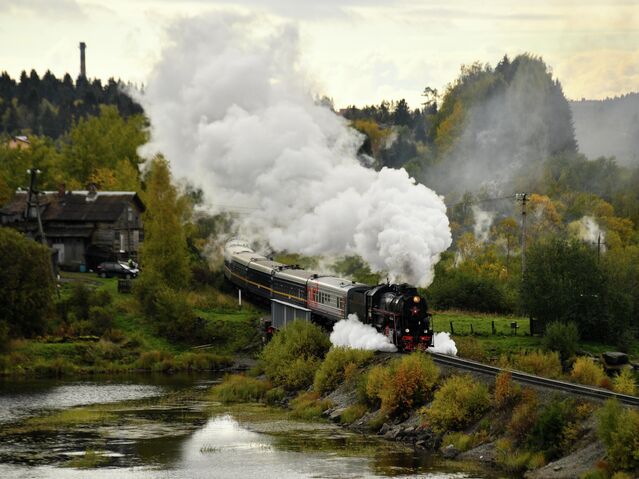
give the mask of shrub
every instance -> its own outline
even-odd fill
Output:
[[[52,377],[59,377],[76,373],[78,369],[75,365],[70,362],[65,358],[61,357],[58,357],[48,362],[39,359],[33,366],[33,370],[37,376]]]
[[[319,366],[320,362],[330,347],[330,342],[327,336],[317,325],[304,321],[294,321],[275,334],[272,339],[264,348],[261,354],[261,358],[266,376],[276,385],[281,386],[288,390],[295,390],[305,388],[312,384],[315,372]]]
[[[576,359],[571,372],[571,378],[578,383],[595,386],[599,386],[604,378],[607,378],[602,367],[594,362],[591,358],[585,357],[580,357]]]
[[[267,391],[264,398],[266,403],[270,405],[275,405],[282,402],[286,396],[286,391],[281,387],[276,387]]]
[[[385,385],[390,381],[390,377],[389,368],[381,365],[375,365],[370,369],[365,378],[365,389],[366,397],[373,405],[379,405],[380,401],[380,394]]]
[[[344,410],[340,416],[340,422],[343,424],[350,424],[354,422],[364,416],[368,410],[367,406],[363,404],[358,403],[350,406]]]
[[[487,362],[488,357],[481,342],[475,338],[467,336],[456,336],[455,341],[458,351],[458,356],[469,359],[481,362]]]
[[[521,394],[521,387],[513,383],[511,373],[507,371],[503,371],[497,375],[495,381],[495,391],[494,396],[495,404],[498,409],[505,409],[513,406],[518,400]]]
[[[97,357],[102,359],[111,360],[116,360],[121,359],[124,355],[124,353],[120,346],[110,341],[102,339],[94,345],[94,352]]]
[[[259,402],[264,400],[266,393],[272,386],[266,381],[260,380],[242,375],[231,375],[225,377],[222,383],[212,388],[212,395],[214,399],[224,402]]]
[[[635,380],[634,373],[628,368],[624,368],[620,373],[614,380],[614,391],[619,392],[617,393],[637,396],[637,385]]]
[[[464,452],[473,448],[485,441],[487,435],[480,433],[470,435],[462,432],[452,432],[446,434],[442,440],[441,449],[443,449],[450,445],[454,446],[459,452]]]
[[[514,409],[507,427],[508,434],[519,444],[523,443],[536,422],[537,418],[537,410],[538,400],[535,392],[529,389],[524,389],[522,393],[522,398],[520,402]]]
[[[611,479],[633,479],[631,475],[624,472],[617,472],[611,476]]]
[[[381,402],[381,413],[385,415],[407,414],[412,408],[423,404],[429,399],[431,392],[436,384],[439,377],[439,370],[430,357],[420,352],[416,352],[393,361],[390,365],[386,374],[376,372],[377,378],[373,378],[377,383],[370,389],[377,390],[377,395]]]
[[[313,420],[321,418],[323,412],[332,407],[332,402],[326,399],[322,400],[317,392],[301,392],[296,398],[291,401],[292,411],[292,416],[304,420]]]
[[[575,405],[573,401],[553,399],[541,409],[538,415],[537,420],[532,428],[528,437],[528,443],[534,450],[544,451],[546,457],[550,459],[554,459],[562,452],[561,447],[563,436],[567,427],[574,419],[574,413]]]
[[[559,378],[562,373],[562,365],[557,352],[550,352],[546,353],[539,351],[533,351],[526,354],[519,354],[514,357],[514,364],[516,368],[522,371],[549,378]]]
[[[351,377],[353,374],[352,368],[360,366],[373,357],[373,352],[342,347],[338,347],[330,350],[314,376],[314,389],[321,394],[334,390],[345,380],[347,371]]]
[[[562,360],[565,361],[576,353],[579,342],[579,333],[578,328],[575,322],[562,323],[556,321],[550,323],[546,328],[545,334],[543,340],[543,345],[546,350],[553,351],[557,351],[560,355]]]
[[[613,399],[605,402],[603,407],[597,412],[597,432],[606,449],[608,460],[619,469],[630,469],[639,467],[639,412],[623,408],[618,401]]]
[[[506,438],[497,440],[495,445],[496,461],[505,469],[510,472],[519,473],[527,470],[535,469],[544,465],[545,461],[543,454],[524,451],[515,450],[511,441]]]
[[[192,371],[200,371],[220,369],[220,368],[230,366],[233,362],[232,358],[215,354],[202,352],[187,352],[178,357],[175,365],[177,369]]]
[[[600,469],[596,468],[598,469],[592,469],[588,471],[587,471],[580,476],[580,479],[608,479],[609,477],[608,473],[604,470]]]
[[[93,334],[99,335],[103,334],[112,328],[113,318],[113,312],[111,309],[104,306],[92,306],[89,310],[89,318],[91,325],[91,329]]]
[[[164,351],[152,350],[154,351],[147,351],[142,353],[136,362],[136,366],[141,369],[149,370],[153,370],[156,365],[171,356],[170,354]]]
[[[2,285],[2,294],[0,294],[0,315],[7,328],[6,334],[11,337],[22,336],[33,336],[44,332],[46,324],[45,320],[52,304],[53,293],[55,288],[50,268],[51,254],[48,248],[24,236],[11,228],[0,227],[0,285]]]
[[[513,313],[513,305],[505,291],[499,279],[486,275],[482,275],[456,268],[445,269],[439,268],[435,276],[435,280],[428,290],[429,299],[433,307],[441,310],[455,308],[475,311],[488,312]]]
[[[431,407],[426,411],[427,417],[434,430],[441,432],[461,429],[479,418],[490,407],[490,397],[487,387],[483,384],[466,375],[459,375],[448,378],[436,392]]]

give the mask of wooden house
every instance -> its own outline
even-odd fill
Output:
[[[60,267],[67,269],[94,269],[102,261],[125,260],[131,258],[137,260],[140,245],[143,240],[143,228],[141,216],[146,208],[135,192],[119,191],[98,191],[94,189],[79,191],[66,191],[62,190],[55,192],[49,191],[41,192],[38,196],[38,202],[43,229],[48,244],[57,251],[57,261]],[[13,227],[34,238],[39,236],[35,207],[28,208],[27,192],[17,192],[12,201],[0,209],[0,221],[3,226]]]

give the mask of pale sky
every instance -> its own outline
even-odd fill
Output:
[[[639,90],[639,0],[483,0],[238,0],[234,1],[202,0],[152,0],[99,2],[87,0],[0,0],[0,71],[6,70],[16,79],[22,70],[36,69],[42,75],[48,68],[59,77],[68,71],[75,78],[79,71],[79,41],[87,42],[87,76],[105,79],[112,76],[140,84],[144,83],[167,38],[166,27],[176,19],[221,10],[263,13],[275,21],[286,20],[298,25],[301,40],[300,51],[302,65],[317,86],[318,93],[332,97],[338,107],[354,104],[361,105],[405,97],[413,107],[419,105],[424,86],[442,89],[457,76],[461,65],[479,61],[495,64],[502,56],[528,52],[541,56],[560,80],[569,99],[602,98]]]

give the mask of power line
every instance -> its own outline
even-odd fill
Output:
[[[446,205],[449,209],[457,206],[466,205],[470,205],[480,203],[489,202],[508,199],[515,199],[517,194],[512,194],[510,195],[501,197],[497,197],[481,199],[462,201],[454,204]]]

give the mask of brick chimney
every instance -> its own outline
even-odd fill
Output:
[[[80,50],[80,76],[84,78],[86,78],[86,72],[85,55],[86,43],[84,42],[80,42],[79,46]]]

